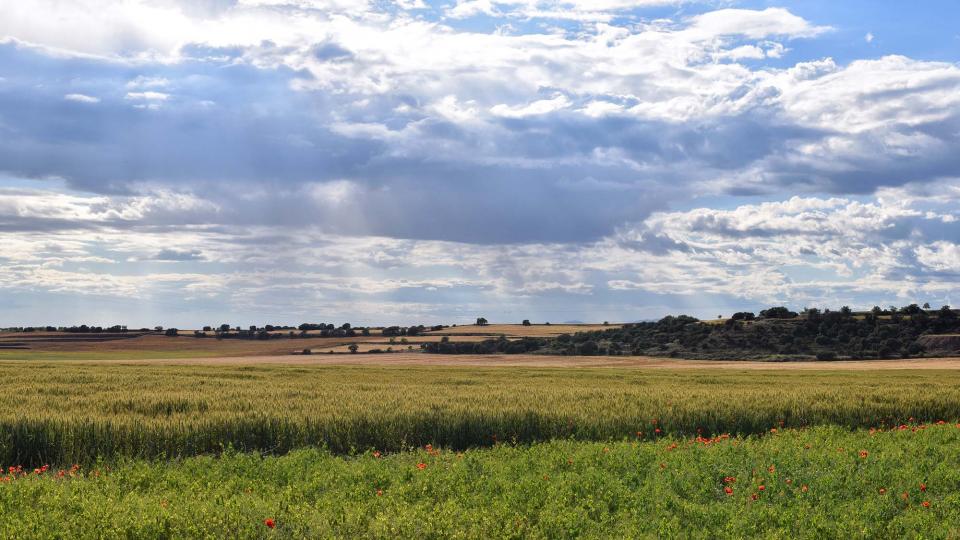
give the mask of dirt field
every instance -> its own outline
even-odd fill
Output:
[[[880,370],[903,369],[960,369],[960,358],[940,358],[905,360],[838,361],[828,362],[770,362],[681,360],[646,357],[596,357],[574,356],[510,355],[444,355],[413,353],[359,354],[316,354],[308,356],[297,355],[158,359],[125,361],[137,363],[155,363],[213,365],[246,365],[269,364],[312,365],[428,366],[503,367],[585,368],[690,369],[771,370]]]

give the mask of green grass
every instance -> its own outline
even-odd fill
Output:
[[[342,455],[374,448],[395,451],[430,443],[456,449],[489,446],[495,441],[528,443],[547,440],[620,441],[641,431],[649,438],[656,418],[665,435],[691,435],[699,428],[705,433],[756,434],[782,424],[788,427],[832,425],[854,428],[904,422],[911,417],[924,421],[960,418],[960,389],[954,372],[922,371],[853,372],[673,370],[399,368],[308,366],[174,366],[40,362],[0,364],[0,463],[42,464],[91,463],[99,457],[177,457],[220,452],[225,448],[281,454],[307,446],[323,447]]]
[[[651,442],[596,443],[565,441],[431,454],[423,450],[374,457],[370,452],[347,458],[311,448],[279,457],[229,453],[222,456],[155,462],[128,460],[81,469],[79,477],[57,479],[55,470],[0,483],[0,538],[179,538],[183,537],[272,538],[626,538],[662,537],[901,538],[905,537],[956,538],[960,531],[960,428],[948,425],[874,434],[831,427],[780,431],[775,435],[726,440],[707,445],[680,438]],[[275,529],[265,527],[265,519],[274,519]]]

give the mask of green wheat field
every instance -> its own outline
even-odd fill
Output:
[[[960,533],[960,390],[954,372],[929,370],[853,371],[647,370],[521,368],[149,365],[42,362],[0,364],[0,465],[0,538],[285,537],[566,538],[579,537],[905,537],[956,538]]]

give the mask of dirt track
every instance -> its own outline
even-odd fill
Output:
[[[394,353],[390,354],[335,354],[229,357],[182,359],[132,360],[123,363],[227,365],[286,364],[297,365],[360,365],[383,366],[453,366],[476,367],[553,367],[584,368],[724,369],[755,370],[877,370],[900,369],[960,369],[960,358],[940,358],[904,360],[835,361],[829,362],[777,362],[681,360],[646,357],[605,357],[518,355],[436,355],[417,353]]]

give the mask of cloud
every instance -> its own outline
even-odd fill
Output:
[[[88,103],[93,104],[101,102],[100,98],[95,97],[82,94],[74,93],[64,95],[64,100],[71,101],[81,103]]]
[[[257,311],[258,305],[314,314],[320,305],[343,313],[360,304],[375,318],[378,304],[405,315],[476,318],[476,310],[555,319],[615,318],[606,309],[631,319],[672,310],[697,294],[721,307],[769,302],[894,301],[925,295],[946,300],[956,269],[960,151],[960,67],[896,54],[860,59],[830,58],[830,19],[805,18],[787,9],[713,9],[721,3],[551,0],[463,1],[443,5],[325,0],[0,2],[0,64],[6,68],[0,87],[0,234],[3,295],[78,294],[82,285],[111,298],[187,290],[213,308]],[[100,271],[112,277],[101,286],[89,285]]]

